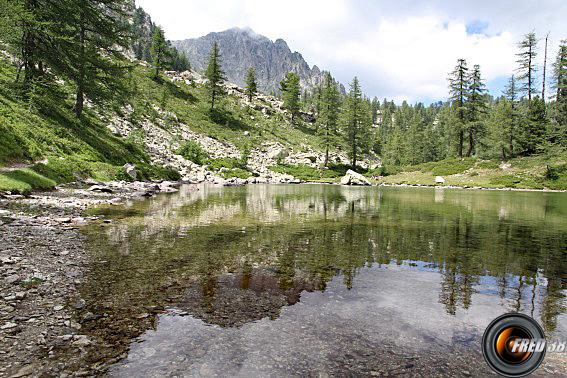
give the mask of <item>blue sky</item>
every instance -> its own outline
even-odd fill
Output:
[[[509,76],[513,74],[516,67],[517,44],[524,34],[534,30],[540,40],[549,32],[548,70],[549,74],[560,41],[567,38],[567,0],[514,1],[482,0],[471,1],[419,0],[376,1],[368,0],[294,0],[281,1],[242,0],[136,0],[137,4],[145,9],[157,23],[164,27],[167,38],[172,40],[198,37],[213,31],[221,31],[234,27],[248,27],[272,40],[284,38],[292,50],[300,52],[309,64],[328,70],[347,87],[353,76],[357,75],[367,96],[403,101],[427,103],[447,98],[447,76],[459,58],[466,58],[470,66],[478,63],[490,93],[496,96],[500,94]],[[543,64],[543,40],[541,40],[537,62],[541,68]]]

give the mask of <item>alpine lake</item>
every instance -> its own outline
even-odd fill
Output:
[[[87,305],[75,314],[82,324],[82,332],[97,340],[99,347],[85,355],[85,364],[109,364],[108,374],[116,377],[207,376],[233,377],[344,376],[496,376],[484,361],[480,345],[484,330],[494,318],[508,312],[520,312],[534,317],[544,328],[548,340],[567,339],[567,193],[380,187],[351,187],[332,185],[255,185],[228,187],[205,184],[181,186],[178,193],[162,194],[147,200],[92,210],[113,222],[103,227],[99,224],[83,227],[92,261],[80,292]],[[534,376],[567,375],[567,352],[546,360]]]

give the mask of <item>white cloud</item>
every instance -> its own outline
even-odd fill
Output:
[[[249,28],[272,39],[284,38],[291,49],[301,52],[308,63],[329,70],[346,85],[354,75],[358,76],[365,92],[371,96],[386,97],[398,100],[405,99],[410,102],[443,99],[447,96],[447,76],[459,58],[465,57],[470,65],[479,64],[486,81],[501,80],[514,72],[516,45],[524,34],[533,30],[541,37],[551,31],[548,62],[552,62],[559,40],[567,38],[567,25],[564,21],[567,10],[567,1],[561,0],[540,1],[536,4],[526,0],[478,0],[474,2],[464,1],[432,0],[428,1],[400,0],[393,2],[362,0],[291,0],[283,2],[252,0],[231,1],[227,0],[159,0],[138,0],[137,3],[151,15],[154,21],[164,26],[167,39],[181,39],[198,37],[212,31],[221,31],[236,26]],[[467,34],[467,25],[478,24],[484,34]],[[500,88],[491,88],[493,94],[498,95]]]

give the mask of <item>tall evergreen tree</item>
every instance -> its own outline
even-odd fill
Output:
[[[540,152],[546,141],[547,120],[546,115],[546,106],[544,101],[537,96],[532,99],[531,105],[528,110],[526,120],[524,125],[520,132],[519,138],[519,142],[525,154],[528,155]]]
[[[255,95],[257,91],[257,85],[255,76],[255,72],[254,68],[250,67],[247,72],[246,83],[246,87],[245,92],[248,97],[248,100],[251,104],[252,100],[252,99]]]
[[[154,70],[154,74],[153,78],[157,80],[161,71],[167,69],[171,63],[170,56],[167,43],[164,34],[163,30],[161,26],[157,26],[154,30],[152,38],[151,51],[151,55],[153,59],[152,63]]]
[[[503,115],[501,116],[497,114],[496,117],[500,117],[502,130],[498,132],[507,143],[508,151],[508,157],[513,157],[515,154],[515,148],[516,140],[519,127],[519,116],[517,106],[517,101],[518,97],[517,93],[516,82],[514,75],[512,75],[505,89],[504,96],[505,94],[506,103],[501,103],[500,111]],[[503,149],[503,159],[507,158],[506,157],[505,151]],[[498,108],[494,110],[498,112]]]
[[[317,122],[320,127],[318,128],[318,132],[321,136],[325,150],[325,158],[324,165],[327,166],[329,158],[329,150],[332,145],[336,144],[340,99],[340,95],[336,81],[332,77],[330,73],[327,73],[321,91],[321,99],[320,110]]]
[[[458,59],[456,67],[450,74],[449,78],[450,100],[452,103],[454,111],[458,114],[457,119],[458,120],[454,126],[458,135],[458,154],[459,158],[463,158],[464,132],[466,117],[466,112],[465,103],[468,97],[469,83],[468,67],[465,59]]]
[[[110,2],[105,0],[65,0],[67,18],[62,18],[61,22],[55,24],[57,34],[61,36],[54,53],[59,56],[51,62],[50,67],[58,74],[72,80],[76,87],[76,95],[74,109],[77,118],[81,117],[86,96],[91,102],[102,102],[114,100],[116,96],[125,93],[125,75],[130,67],[126,62],[123,52],[128,47],[130,26],[125,22],[125,0],[118,0]]]
[[[468,98],[466,104],[468,119],[469,144],[466,156],[470,157],[475,147],[476,140],[483,127],[481,120],[481,116],[486,113],[487,106],[484,94],[486,93],[485,85],[482,81],[480,69],[480,65],[475,65],[469,79],[469,85]]]
[[[347,147],[347,152],[351,160],[352,169],[355,170],[358,157],[368,147],[371,118],[370,110],[363,98],[358,78],[355,76],[350,85],[350,90],[347,96],[343,113],[344,136]]]
[[[285,75],[285,79],[280,82],[280,89],[282,92],[284,103],[284,108],[291,112],[292,118],[292,122],[294,121],[294,117],[300,109],[300,87],[299,83],[300,77],[294,73],[290,72]]]
[[[567,40],[563,40],[560,45],[554,65],[553,87],[555,91],[555,109],[553,118],[554,128],[555,129],[553,133],[557,143],[567,147]]]
[[[536,82],[536,73],[537,69],[536,65],[537,49],[537,41],[535,33],[532,32],[525,35],[524,38],[518,45],[520,52],[516,54],[518,58],[517,62],[519,66],[517,70],[519,73],[518,80],[522,82],[521,91],[527,95],[529,102],[532,98],[538,92],[535,86]]]
[[[221,67],[220,62],[220,54],[217,41],[215,41],[212,48],[209,58],[209,63],[205,73],[207,80],[207,88],[209,93],[211,104],[211,112],[214,108],[214,103],[217,98],[225,93],[222,84],[226,79],[225,74]]]
[[[175,48],[170,46],[168,42],[168,47],[170,51],[171,61],[171,67],[174,71],[178,72],[182,72],[190,70],[191,66],[188,58],[185,52],[180,52]]]

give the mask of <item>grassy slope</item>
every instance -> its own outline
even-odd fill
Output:
[[[567,190],[567,152],[560,152],[553,156],[547,157],[539,156],[516,158],[506,162],[511,165],[505,169],[498,168],[502,162],[473,159],[465,159],[461,161],[456,159],[450,159],[440,162],[428,163],[410,167],[400,168],[402,172],[382,177],[379,181],[390,184],[436,185],[434,177],[438,175],[444,177],[446,186],[463,186],[491,188],[550,189]],[[548,172],[548,166],[552,172]]]
[[[25,169],[0,174],[0,190],[24,190],[49,188],[57,183],[73,181],[78,177],[95,179],[101,181],[127,179],[121,167],[126,163],[136,163],[140,176],[147,179],[176,178],[174,173],[152,165],[138,138],[122,138],[112,135],[105,126],[116,112],[120,114],[123,103],[116,102],[95,112],[87,107],[81,121],[76,120],[72,112],[71,89],[65,85],[58,85],[49,96],[40,96],[30,107],[30,101],[17,97],[13,85],[16,70],[0,54],[0,167],[24,162],[28,163],[48,158],[49,164],[37,164]],[[227,96],[221,100],[218,109],[210,113],[205,90],[178,81],[174,84],[165,78],[158,82],[151,79],[149,69],[138,65],[130,75],[129,83],[134,94],[129,101],[135,111],[127,116],[135,124],[147,118],[157,122],[159,117],[166,129],[175,119],[160,115],[154,109],[154,105],[175,114],[178,119],[190,126],[193,130],[223,141],[231,142],[241,149],[252,148],[266,141],[275,140],[297,149],[303,144],[317,146],[318,139],[311,130],[302,125],[292,126],[285,122],[281,116],[276,115],[267,119],[260,112],[241,105],[235,96]]]
[[[230,142],[242,150],[246,148],[253,148],[267,141],[276,141],[300,151],[302,145],[308,145],[319,150],[320,140],[315,134],[313,128],[304,123],[293,125],[286,122],[284,116],[280,114],[275,114],[267,118],[260,112],[242,104],[236,96],[224,96],[215,106],[215,110],[211,113],[206,91],[203,87],[187,85],[181,81],[170,82],[168,79],[158,82],[148,79],[150,73],[146,67],[137,66],[132,76],[133,85],[138,95],[132,99],[132,105],[134,109],[133,118],[146,117],[153,119],[159,118],[157,112],[151,108],[151,103],[166,111],[174,113],[180,121],[190,126],[193,131],[207,135],[220,141]],[[255,98],[257,104],[270,105]],[[168,122],[174,122],[170,119],[164,119],[166,126]]]

